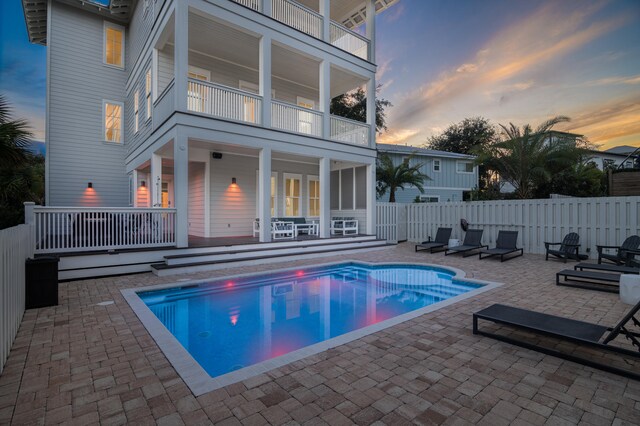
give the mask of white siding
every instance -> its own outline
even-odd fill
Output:
[[[49,160],[49,178],[47,183],[49,191],[48,205],[67,206],[127,206],[129,201],[128,192],[128,179],[124,166],[125,148],[123,144],[104,143],[102,99],[123,102],[126,71],[103,65],[103,19],[96,15],[52,1],[50,10],[51,16],[50,38],[48,44],[50,51],[50,75],[49,79],[50,99],[48,114],[49,125],[47,153]],[[87,182],[93,182],[93,191],[87,191]]]
[[[189,235],[205,237],[204,217],[205,213],[205,167],[204,163],[189,162],[189,200],[188,204],[189,230]]]

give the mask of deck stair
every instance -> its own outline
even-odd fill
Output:
[[[220,248],[195,254],[181,254],[165,256],[163,262],[151,264],[151,269],[154,274],[161,276],[206,271],[227,268],[303,259],[315,257],[326,257],[337,253],[345,254],[368,250],[388,247],[386,240],[380,240],[373,236],[358,236],[358,237],[323,240],[299,241],[288,243],[279,243],[269,246],[263,245],[235,246],[224,250]]]
[[[343,254],[387,247],[387,242],[370,235],[353,236],[325,239],[314,239],[298,241],[277,241],[269,243],[243,243],[205,247],[123,250],[114,252],[72,253],[60,254],[59,280],[69,280],[145,272],[153,272],[161,276],[183,273],[218,269],[314,257],[328,256],[336,252]]]

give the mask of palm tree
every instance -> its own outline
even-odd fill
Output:
[[[534,130],[531,125],[527,124],[520,128],[511,123],[507,126],[501,125],[502,131],[501,140],[492,144],[478,152],[477,164],[483,164],[490,170],[497,172],[501,179],[513,185],[517,197],[522,199],[531,198],[538,185],[549,182],[553,175],[567,167],[573,167],[584,154],[584,150],[577,146],[574,141],[566,140],[549,140],[548,133],[556,124],[570,121],[568,117],[558,116],[544,122]]]
[[[383,196],[389,190],[389,202],[395,202],[395,193],[397,189],[403,189],[407,185],[415,186],[421,193],[424,193],[423,181],[431,178],[419,170],[425,163],[419,163],[412,166],[409,164],[414,155],[414,153],[404,159],[401,164],[395,166],[390,156],[386,154],[382,154],[378,156],[376,173],[377,185],[377,193],[379,197]]]
[[[15,166],[24,163],[27,159],[28,152],[27,149],[32,135],[28,129],[28,123],[24,120],[11,120],[11,109],[8,102],[3,95],[0,95],[0,168]]]

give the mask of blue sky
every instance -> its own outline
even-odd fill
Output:
[[[466,117],[482,115],[495,123],[536,124],[554,115],[568,115],[573,121],[559,128],[584,134],[593,142],[607,147],[623,144],[640,146],[640,0],[576,0],[554,1],[517,0],[401,0],[398,4],[378,17],[377,44],[378,81],[383,84],[381,95],[395,105],[388,112],[389,131],[378,140],[382,142],[422,145],[431,135]],[[0,89],[14,105],[16,115],[29,119],[37,139],[44,140],[44,116],[46,48],[28,43],[20,0],[2,0],[0,4]]]

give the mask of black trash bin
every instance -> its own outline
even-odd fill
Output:
[[[58,304],[58,266],[59,258],[51,256],[48,256],[31,259],[27,259],[25,265],[25,308],[28,309],[55,306]]]

